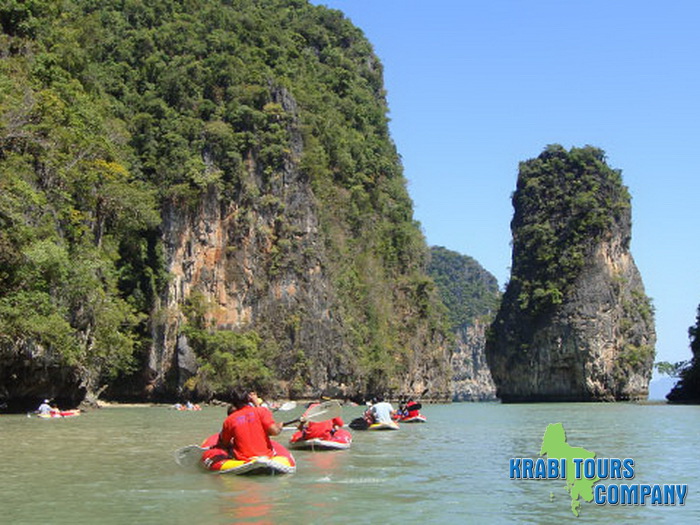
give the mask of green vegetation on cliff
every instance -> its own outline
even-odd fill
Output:
[[[620,250],[628,251],[630,239],[630,194],[622,182],[621,171],[608,167],[603,150],[590,146],[565,150],[561,145],[550,145],[536,158],[521,163],[516,190],[513,195],[514,216],[511,225],[513,233],[513,258],[511,278],[505,295],[518,306],[522,319],[535,319],[550,312],[573,292],[572,288],[579,278],[588,258],[592,257],[595,248],[599,243],[610,239],[615,231],[622,233]],[[638,320],[653,328],[653,306],[642,290],[634,290],[631,297],[623,301],[625,319],[619,328],[624,332],[630,331]],[[624,375],[627,366],[638,367],[645,365],[654,351],[653,346],[633,344],[637,337],[630,332],[626,338],[626,344],[618,362],[618,375]],[[524,321],[525,333],[533,326],[532,322]],[[617,293],[627,283],[615,282]]]
[[[416,329],[402,317],[415,315],[435,331],[441,328],[436,299],[424,270],[428,248],[414,219],[398,155],[388,133],[381,67],[365,37],[340,12],[310,5],[306,0],[120,0],[34,0],[30,2],[6,2],[0,8],[0,351],[10,361],[36,345],[49,353],[50,358],[76,369],[90,391],[108,382],[118,373],[137,368],[150,344],[149,317],[166,284],[159,222],[163,207],[194,208],[205,193],[214,189],[225,199],[234,199],[246,209],[268,208],[277,213],[268,275],[280,270],[296,247],[281,205],[267,190],[284,186],[282,166],[296,162],[318,199],[330,268],[343,309],[342,314],[362,366],[360,373],[367,388],[388,388],[394,375],[405,371],[407,331]],[[248,354],[251,347],[276,348],[251,333],[244,343],[207,337],[191,319],[194,346],[205,366],[212,357],[223,363],[232,356]],[[275,364],[274,349],[251,360],[252,374],[262,382]],[[253,187],[245,175],[252,162],[261,167],[262,184]],[[294,117],[300,120],[303,148],[296,144],[288,127]],[[222,388],[224,374],[209,381],[212,389]],[[287,111],[286,97],[299,107],[296,116]]]
[[[75,368],[85,388],[92,390],[134,364],[133,354],[144,342],[144,313],[150,307],[162,276],[159,270],[159,252],[152,232],[159,222],[154,189],[147,181],[137,179],[129,169],[131,153],[128,147],[126,126],[111,115],[106,97],[82,84],[78,76],[87,70],[84,51],[75,40],[80,28],[59,27],[63,18],[56,2],[5,2],[0,9],[0,20],[3,32],[0,38],[0,245],[0,350],[8,376],[16,372],[8,362],[48,352],[45,362],[62,363]],[[12,389],[13,378],[2,381],[7,389]]]
[[[428,273],[434,280],[443,303],[447,309],[447,316],[453,331],[465,328],[473,323],[475,319],[484,319],[488,322],[496,313],[500,299],[500,294],[496,278],[482,267],[477,261],[470,257],[439,246],[432,246]]]
[[[567,152],[561,145],[550,145],[539,157],[521,163],[516,190],[513,195],[514,215],[511,226],[513,233],[513,253],[519,255],[513,259],[510,289],[517,290],[517,302],[521,310],[537,315],[560,303],[580,274],[590,250],[608,233],[616,222],[622,220],[629,207],[630,196],[622,181],[620,171],[607,167],[604,151],[593,147],[573,148]]]

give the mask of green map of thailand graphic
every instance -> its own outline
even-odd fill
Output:
[[[567,464],[566,469],[566,488],[571,497],[571,509],[574,515],[578,517],[581,504],[580,499],[589,502],[593,501],[593,486],[599,480],[598,476],[588,480],[584,477],[576,479],[573,458],[595,458],[595,453],[580,447],[573,447],[568,444],[565,431],[562,423],[548,424],[543,438],[540,455],[546,455],[550,458],[565,459]]]

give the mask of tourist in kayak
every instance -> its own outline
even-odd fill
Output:
[[[51,413],[54,409],[50,406],[49,401],[48,399],[44,399],[43,403],[41,403],[35,412],[38,414],[43,415],[50,415]]]
[[[269,409],[270,409],[270,406],[263,399],[259,397],[255,391],[251,391],[250,393],[249,391],[249,400],[250,398],[249,404],[254,407],[263,407]]]
[[[267,409],[256,404],[257,397],[254,392],[240,389],[233,392],[232,399],[232,410],[224,422],[219,437],[219,442],[217,446],[231,451],[234,458],[245,461],[253,457],[262,456],[272,457],[274,453],[269,436],[278,435],[282,429],[282,423],[275,422],[271,412]]]
[[[320,405],[320,402],[315,402],[309,404],[301,419],[298,429],[302,432],[301,440],[317,439],[330,440],[338,429],[342,428],[344,424],[342,418],[338,417],[326,421],[316,422],[310,422],[304,421],[304,416],[313,408]]]
[[[371,423],[392,423],[397,413],[389,402],[384,401],[383,397],[378,396],[370,407],[365,413],[371,421]]]
[[[420,415],[419,411],[422,407],[422,404],[415,401],[411,398],[408,398],[408,400],[400,406],[398,413],[399,417],[406,418],[416,417]]]

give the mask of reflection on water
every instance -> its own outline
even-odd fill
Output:
[[[233,477],[226,478],[222,476],[222,484],[230,488],[230,492],[225,492],[220,502],[221,515],[229,517],[235,523],[253,521],[257,523],[273,523],[273,505],[268,494],[270,488],[262,485],[254,481],[241,483],[239,479],[233,479]]]
[[[220,428],[225,409],[205,407],[201,412],[177,412],[158,407],[114,407],[91,412],[77,418],[48,420],[5,415],[0,416],[3,473],[0,479],[3,523],[145,523],[205,524],[234,523],[559,523],[571,520],[570,499],[562,481],[509,480],[507,463],[511,457],[537,457],[546,425],[562,421],[570,444],[592,450],[600,457],[635,458],[636,483],[687,483],[690,489],[685,507],[580,506],[582,523],[700,523],[700,407],[626,404],[553,404],[509,405],[487,404],[425,405],[426,424],[404,424],[398,432],[354,432],[353,448],[343,451],[294,451],[298,467],[296,475],[244,477],[217,475],[177,466],[171,453],[181,446],[197,443]],[[346,422],[360,414],[361,407],[345,409]],[[284,420],[298,415],[285,412]]]

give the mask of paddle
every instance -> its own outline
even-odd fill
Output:
[[[190,467],[195,465],[199,462],[202,452],[209,450],[210,447],[203,447],[199,445],[189,445],[178,449],[174,453],[174,457],[177,464],[184,467]]]
[[[327,401],[309,409],[303,417],[305,421],[314,422],[318,422],[340,417],[343,410],[338,401]],[[179,449],[174,452],[174,457],[177,464],[183,466],[194,466],[199,460],[202,452],[207,450],[211,447],[203,447],[199,445],[188,445]],[[301,420],[301,415],[300,417],[284,423],[283,426],[289,425]],[[192,453],[197,451],[197,454]]]
[[[340,417],[342,413],[342,408],[339,402],[335,400],[331,400],[322,403],[309,409],[304,415],[292,420],[283,423],[283,427],[301,421],[302,417],[307,422],[319,422],[324,421],[338,417]]]
[[[288,401],[281,405],[278,409],[280,411],[288,411],[292,410],[297,407],[297,403],[294,401]]]

